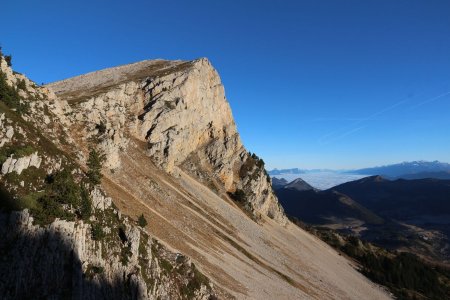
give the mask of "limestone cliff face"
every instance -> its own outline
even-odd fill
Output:
[[[135,138],[147,143],[147,154],[154,163],[164,170],[176,176],[178,168],[195,155],[201,159],[195,165],[201,164],[201,169],[206,169],[212,179],[220,182],[224,191],[232,193],[241,189],[246,195],[244,201],[245,207],[256,216],[266,215],[284,225],[286,218],[272,190],[269,178],[265,172],[263,165],[257,163],[242,145],[219,75],[206,58],[188,62],[147,61],[92,73],[48,85],[50,89],[56,93],[58,97],[71,103],[72,112],[71,119],[73,124],[81,124],[80,129],[85,131],[82,136],[86,139],[96,135],[102,136],[99,142],[108,158],[107,167],[113,169],[120,166],[120,151],[125,152],[130,138]]]
[[[102,226],[106,236],[100,240],[92,239],[93,227],[90,222],[57,220],[44,227],[34,224],[33,216],[26,210],[13,212],[10,214],[0,213],[0,236],[3,242],[0,248],[1,257],[0,264],[0,299],[31,299],[36,298],[69,299],[181,299],[189,295],[196,299],[209,299],[212,294],[211,288],[205,280],[199,289],[183,292],[183,285],[189,286],[189,281],[197,280],[198,272],[187,257],[170,251],[146,233],[143,229],[136,226],[111,206],[111,199],[102,195],[101,191],[94,190],[95,217],[102,219]]]

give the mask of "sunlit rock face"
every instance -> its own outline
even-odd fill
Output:
[[[146,61],[87,74],[47,85],[60,98],[70,103],[72,109],[71,120],[73,124],[83,124],[84,135],[86,139],[101,135],[99,143],[107,157],[106,167],[110,169],[120,168],[120,153],[125,152],[130,138],[135,138],[147,143],[147,155],[157,166],[175,176],[178,168],[194,155],[198,157],[196,165],[208,170],[209,176],[220,182],[224,190],[231,193],[239,189],[245,192],[245,208],[256,216],[266,215],[282,224],[286,223],[286,218],[272,190],[270,181],[263,167],[255,165],[247,166],[246,173],[241,171],[250,156],[242,144],[218,73],[207,59],[204,58],[187,62],[175,61]]]

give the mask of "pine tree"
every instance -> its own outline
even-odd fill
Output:
[[[143,214],[141,214],[138,219],[138,225],[143,228],[148,224],[148,223]]]
[[[12,55],[5,55],[4,58],[7,63],[7,64],[10,68],[12,65]]]
[[[92,184],[96,185],[101,183],[102,174],[101,173],[102,166],[105,159],[105,158],[104,154],[100,153],[96,150],[92,148],[91,147],[88,160],[87,165],[89,169],[87,173],[87,175],[89,179]]]
[[[66,168],[64,169],[53,177],[53,181],[51,185],[52,195],[56,202],[69,204],[75,207],[78,207],[80,203],[80,191],[79,187],[76,183],[70,170]]]
[[[86,220],[91,216],[92,212],[92,201],[89,194],[88,189],[83,185],[82,184],[81,191],[81,202],[80,211],[81,217],[85,220]]]

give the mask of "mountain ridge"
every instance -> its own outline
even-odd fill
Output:
[[[393,178],[401,177],[407,175],[413,174],[417,174],[423,172],[439,172],[441,171],[450,172],[450,164],[437,161],[412,161],[410,162],[404,162],[396,164],[387,165],[375,167],[359,169],[347,171],[349,173],[353,173],[365,175],[376,175],[376,174]]]
[[[450,204],[448,200],[450,193],[450,180],[435,179],[431,178],[410,180],[402,179],[390,180],[377,175],[342,184],[324,191],[314,192],[289,190],[281,188],[276,189],[277,196],[288,214],[310,224],[320,225],[338,230],[343,233],[356,235],[366,240],[390,249],[415,253],[435,263],[448,265],[450,260],[450,254],[447,250],[450,244],[450,229],[448,219],[450,215]]]
[[[354,269],[352,265],[328,246],[288,221],[274,194],[262,160],[245,149],[240,141],[218,74],[207,60],[201,59],[179,69],[175,68],[168,72],[146,74],[145,78],[119,81],[113,85],[90,86],[86,91],[78,91],[77,80],[66,79],[63,85],[33,86],[27,81],[22,101],[29,103],[31,110],[19,115],[9,109],[4,136],[12,125],[14,132],[20,132],[20,124],[14,120],[28,120],[52,144],[79,166],[75,174],[82,177],[88,168],[92,147],[105,154],[102,183],[98,186],[116,209],[113,214],[134,223],[142,216],[149,222],[142,229],[103,223],[107,236],[101,241],[95,224],[117,218],[109,214],[94,216],[85,227],[76,215],[73,220],[65,220],[65,208],[57,203],[62,215],[47,225],[35,225],[32,217],[26,219],[25,233],[30,232],[32,226],[39,232],[53,232],[53,227],[67,235],[68,246],[64,253],[83,253],[73,269],[58,269],[63,278],[89,276],[100,288],[118,275],[138,284],[138,290],[122,291],[130,299],[155,297],[207,299],[217,296],[221,298],[272,298],[285,299],[318,297],[325,299],[360,299],[367,296],[374,299],[388,299],[389,295]],[[21,187],[28,194],[35,191],[26,171],[19,175],[14,171],[5,176],[14,180],[10,193]],[[40,166],[49,166],[50,173],[61,169],[57,159],[51,160],[39,150],[37,155],[44,158],[38,169],[34,166],[28,169],[44,171]],[[20,81],[2,59],[2,72],[6,73],[11,85],[15,87]],[[109,236],[113,234],[119,248],[116,253],[102,253],[113,244]],[[35,88],[46,92],[48,96],[35,99],[28,96]],[[144,232],[151,234],[146,247],[140,247],[138,239],[145,241]],[[33,261],[25,260],[19,272],[33,267]],[[25,157],[28,151],[14,151],[13,158]],[[45,185],[46,173],[37,172],[39,182]],[[50,266],[42,262],[44,275]],[[78,296],[81,289],[74,287],[72,291]],[[26,141],[35,143],[30,134]],[[35,278],[34,286],[39,285],[39,278]],[[63,88],[70,83],[73,89]],[[19,288],[25,283],[18,280]]]

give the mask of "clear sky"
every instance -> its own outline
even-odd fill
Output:
[[[251,1],[127,1],[101,0],[55,1],[2,1],[0,21],[1,30],[0,39],[4,52],[13,54],[13,67],[41,84],[111,66],[152,58],[189,59],[208,57],[219,71],[243,141],[248,149],[265,159],[267,167],[334,168],[354,168],[414,160],[433,160],[450,161],[450,0],[409,0]]]

